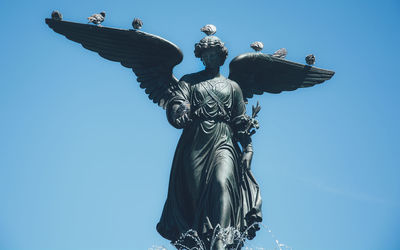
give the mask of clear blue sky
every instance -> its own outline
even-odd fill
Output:
[[[253,170],[262,190],[264,220],[279,241],[299,250],[342,249],[400,249],[400,151],[399,50],[400,1],[209,1],[16,1],[2,0],[0,4],[1,39],[0,56],[0,250],[32,250],[147,249],[153,245],[162,245],[173,249],[155,230],[166,196],[170,168],[176,144],[181,132],[168,124],[163,110],[150,102],[138,85],[132,72],[116,63],[108,61],[55,33],[45,25],[44,20],[55,9],[62,11],[65,20],[84,22],[87,16],[104,10],[108,13],[104,26],[130,28],[134,16],[144,20],[144,31],[161,36],[177,44],[184,52],[184,60],[174,71],[178,77],[201,69],[201,63],[193,55],[194,44],[204,36],[198,29],[209,22],[218,27],[217,35],[226,43],[230,54],[222,72],[228,76],[228,63],[234,56],[250,51],[249,44],[257,40],[264,42],[264,53],[271,53],[282,47],[289,49],[287,59],[302,63],[306,54],[314,53],[317,59],[316,66],[337,71],[332,80],[315,87],[277,95],[256,96],[251,102],[259,100],[263,108],[259,118],[261,128],[254,137],[254,151]],[[263,229],[249,246],[273,249],[272,235]]]

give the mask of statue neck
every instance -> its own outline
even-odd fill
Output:
[[[207,68],[207,66],[203,72],[205,72],[203,73],[210,77],[216,77],[220,76],[220,71],[219,67],[215,68]]]

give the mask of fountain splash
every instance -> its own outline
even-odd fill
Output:
[[[213,232],[210,243],[210,247],[208,249],[205,243],[198,235],[196,231],[191,229],[181,235],[179,239],[171,244],[178,250],[205,250],[212,249],[217,240],[221,240],[225,249],[230,250],[239,250],[243,247],[243,250],[267,250],[267,248],[257,247],[248,247],[246,243],[246,239],[248,235],[248,230],[253,229],[261,225],[271,236],[273,240],[275,245],[273,249],[276,250],[292,250],[292,248],[282,243],[276,238],[271,229],[267,226],[261,223],[256,222],[251,225],[243,232],[231,227],[224,228],[219,225],[216,226]],[[166,250],[164,247],[162,248],[153,248],[150,250]]]

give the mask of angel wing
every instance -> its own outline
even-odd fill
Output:
[[[165,109],[170,93],[170,89],[177,84],[178,81],[172,73],[173,67],[182,61],[183,55],[180,49],[174,44],[160,37],[147,33],[136,30],[127,30],[103,27],[97,26],[50,19],[46,19],[45,21],[51,29],[71,40],[81,44],[86,49],[96,52],[102,57],[109,60],[119,62],[125,67],[132,69],[136,76],[141,88],[144,88],[146,93],[152,101]]]
[[[305,65],[274,57],[270,55],[259,53],[247,53],[238,56],[232,60],[229,66],[230,70],[229,78],[239,84],[242,90],[245,100],[252,98],[254,94],[263,94],[264,92],[273,93],[280,93],[283,91],[291,91],[299,88],[310,87],[328,80],[333,76],[335,72]]]

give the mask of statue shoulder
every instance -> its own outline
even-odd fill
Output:
[[[242,91],[239,84],[236,82],[228,78],[226,78],[227,81],[232,87],[235,91],[240,91],[240,92]]]
[[[180,81],[185,82],[190,85],[200,82],[202,78],[201,79],[201,75],[200,72],[196,72],[196,73],[187,74],[183,76],[180,80]]]

